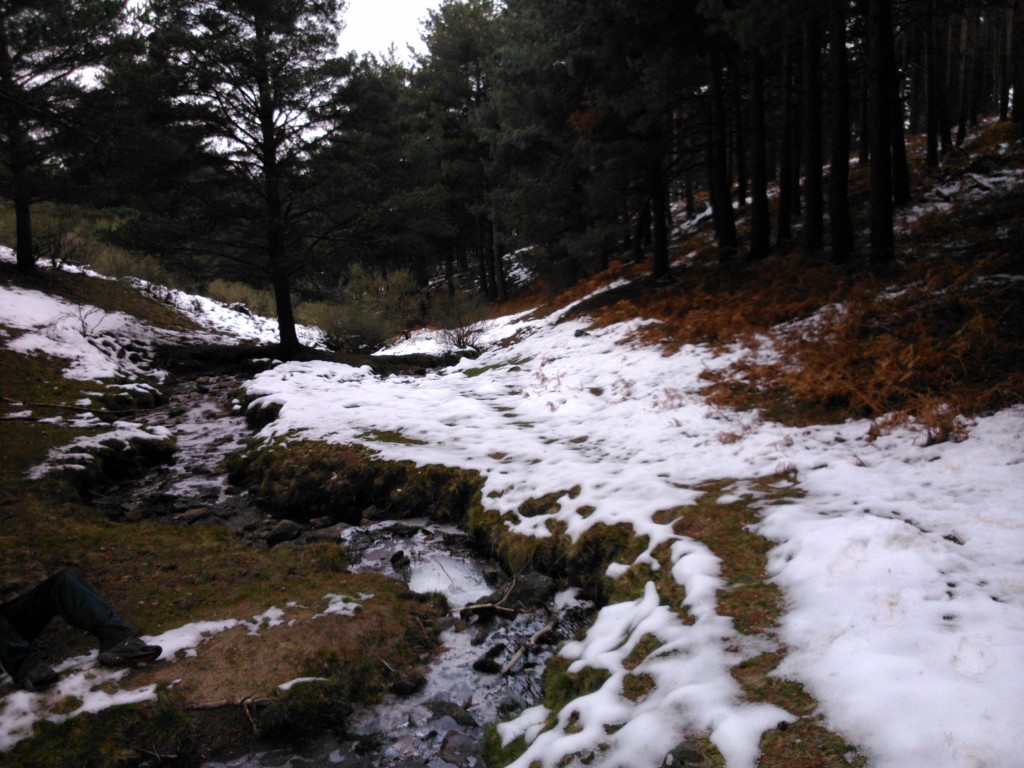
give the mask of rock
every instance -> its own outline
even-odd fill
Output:
[[[666,755],[662,763],[662,768],[703,768],[711,765],[711,761],[707,759],[702,750],[697,746],[689,742],[683,742]]]
[[[291,520],[285,519],[277,523],[269,532],[266,539],[268,546],[272,547],[284,542],[291,541],[301,536],[304,530],[300,524]]]
[[[491,586],[498,584],[502,580],[504,575],[498,565],[493,563],[487,563],[482,566],[482,574],[487,584]]]
[[[124,519],[128,522],[138,522],[146,518],[146,511],[144,507],[140,505],[129,507],[125,512]]]
[[[408,556],[403,551],[399,550],[392,555],[390,559],[390,563],[395,570],[401,572],[411,568],[411,562]]]
[[[472,768],[483,765],[483,748],[481,740],[456,731],[449,731],[444,737],[439,754],[442,759],[460,768]]]
[[[305,535],[306,540],[313,542],[336,542],[340,541],[341,535],[349,526],[344,523],[338,523],[331,526],[317,529],[309,532]]]
[[[423,706],[429,710],[436,718],[445,717],[450,717],[459,725],[470,727],[478,727],[478,723],[466,709],[459,705],[449,701],[438,700],[424,702]]]
[[[490,625],[483,624],[477,628],[476,632],[471,641],[471,645],[476,646],[482,645],[490,635],[492,631]]]
[[[426,677],[422,670],[415,668],[398,673],[398,677],[391,686],[391,691],[397,695],[404,696],[410,695],[421,689],[426,683]]]
[[[310,526],[315,529],[322,529],[330,527],[334,521],[330,516],[313,517],[309,522]]]
[[[484,656],[475,660],[472,666],[473,670],[486,674],[496,674],[501,671],[501,665],[489,656]]]
[[[208,507],[194,507],[181,513],[180,519],[187,524],[192,525],[212,515]]]

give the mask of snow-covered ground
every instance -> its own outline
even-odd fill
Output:
[[[781,673],[804,683],[821,704],[829,726],[860,746],[873,766],[1011,766],[1024,754],[1024,515],[1018,499],[1024,477],[1024,406],[975,421],[967,442],[924,446],[924,435],[909,428],[870,441],[867,421],[796,430],[708,405],[700,398],[700,372],[730,362],[705,347],[688,346],[673,355],[627,343],[633,323],[592,331],[584,321],[556,323],[557,316],[529,321],[513,319],[518,342],[422,378],[378,378],[367,370],[322,363],[290,363],[260,374],[249,386],[250,393],[282,405],[279,419],[262,434],[358,443],[374,430],[402,432],[410,441],[371,444],[386,457],[475,468],[484,473],[486,504],[513,514],[524,500],[563,491],[556,517],[574,537],[597,523],[630,523],[653,547],[670,542],[675,579],[685,587],[692,626],[661,604],[652,583],[641,600],[606,607],[585,639],[562,650],[575,665],[605,668],[613,674],[600,690],[565,707],[554,730],[537,733],[549,712],[537,709],[500,728],[507,740],[526,733],[533,745],[515,765],[557,765],[563,755],[606,744],[597,765],[653,766],[689,732],[707,730],[731,766],[753,766],[762,731],[793,717],[774,707],[744,703],[728,668],[764,647],[745,643],[714,609],[720,562],[706,547],[652,521],[657,511],[693,502],[702,480],[732,479],[731,498],[755,493],[749,480],[792,469],[805,496],[785,506],[764,505],[757,532],[777,543],[770,556],[771,573],[786,596],[787,609],[777,635],[788,651]],[[621,695],[627,655],[648,632],[665,643],[632,672],[654,676],[658,688],[636,704]],[[545,537],[548,515],[518,519],[516,530]]]
[[[763,502],[757,532],[773,542],[769,570],[787,600],[777,639],[786,651],[781,673],[804,684],[817,700],[828,727],[844,735],[877,767],[1006,768],[1024,761],[1024,511],[1024,404],[973,421],[967,441],[926,446],[922,434],[909,427],[870,441],[868,422],[790,429],[750,414],[709,407],[700,396],[701,371],[728,366],[742,351],[719,355],[704,346],[688,346],[671,355],[627,341],[639,320],[594,330],[583,320],[559,322],[558,313],[543,318],[522,314],[489,324],[485,337],[516,341],[427,376],[379,378],[369,370],[320,362],[280,364],[247,385],[259,404],[280,403],[280,417],[261,434],[360,443],[376,432],[402,432],[410,441],[371,443],[384,457],[475,468],[486,476],[485,503],[513,514],[524,500],[562,491],[558,512],[516,520],[517,531],[545,537],[550,516],[563,522],[572,537],[599,523],[631,525],[651,546],[638,560],[655,563],[649,552],[664,541],[670,545],[672,575],[684,588],[692,624],[684,624],[649,583],[641,599],[605,607],[586,636],[561,650],[577,670],[587,665],[611,672],[601,689],[566,706],[550,730],[541,730],[549,713],[539,706],[499,728],[506,740],[525,734],[531,746],[515,765],[558,765],[565,754],[601,749],[593,765],[658,766],[667,751],[693,732],[708,732],[731,768],[755,765],[761,733],[794,716],[774,706],[744,702],[729,669],[744,658],[764,651],[766,640],[745,640],[715,608],[721,562],[708,548],[655,521],[655,512],[692,503],[703,480],[730,481],[723,503],[745,496],[759,499],[753,480],[787,470],[804,495],[783,506]],[[0,324],[36,316],[35,327],[50,327],[43,317],[68,311],[30,292],[1,288]],[[625,661],[643,635],[656,635],[663,643],[631,672],[653,677],[655,690],[636,703],[622,695]],[[23,710],[21,693],[9,695],[0,712],[0,732]],[[422,333],[401,350],[429,349],[434,340]],[[77,341],[47,352],[76,360]],[[633,564],[612,565],[612,576]]]

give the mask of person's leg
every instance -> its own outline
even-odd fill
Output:
[[[34,588],[3,606],[3,611],[8,620],[29,643],[39,635],[53,616],[59,615],[71,626],[89,633],[98,639],[101,652],[107,650],[133,635],[114,610],[101,599],[98,594],[70,571],[62,571],[46,579]]]
[[[42,663],[42,655],[30,642],[18,632],[16,627],[9,622],[3,613],[4,605],[0,605],[0,665],[19,685],[28,671]]]

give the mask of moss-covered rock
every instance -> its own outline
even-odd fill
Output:
[[[317,517],[328,517],[335,521],[358,523],[369,506],[375,507],[392,520],[424,515],[439,520],[461,521],[479,495],[482,479],[473,471],[454,469],[438,465],[418,466],[411,462],[393,462],[375,458],[366,448],[307,441],[260,443],[229,459],[229,478],[234,484],[246,487],[272,515],[305,522]]]

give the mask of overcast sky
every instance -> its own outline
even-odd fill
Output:
[[[442,0],[348,0],[344,16],[346,27],[341,36],[340,46],[343,51],[354,50],[358,53],[383,53],[387,51],[391,43],[395,43],[399,59],[409,62],[407,45],[413,45],[419,52],[424,50],[420,37],[420,23],[427,15],[428,10],[437,8]]]

